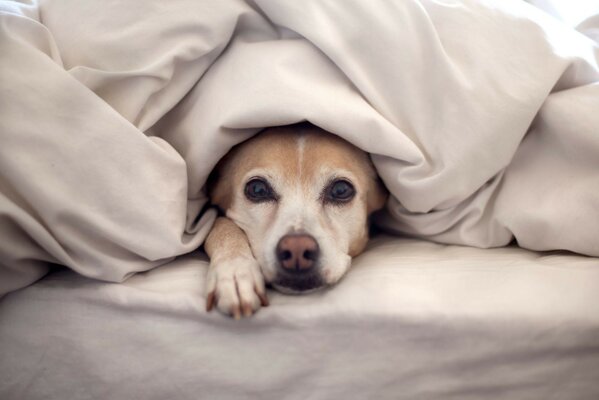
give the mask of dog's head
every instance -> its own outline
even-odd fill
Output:
[[[352,256],[359,254],[364,248],[368,239],[368,216],[383,206],[387,195],[367,154],[344,140],[309,124],[302,124],[267,129],[233,149],[218,165],[209,185],[209,192],[213,203],[221,208],[246,234],[254,256],[260,265],[266,282],[285,292],[304,292],[337,282],[349,268]]]

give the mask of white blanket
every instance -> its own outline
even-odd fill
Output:
[[[389,230],[443,242],[486,247],[503,246],[515,238],[520,245],[531,249],[565,249],[599,257],[599,73],[597,43],[522,1],[426,0],[365,1],[349,0],[162,1],[48,0],[0,3],[0,295],[33,282],[47,272],[48,263],[63,264],[88,277],[120,282],[134,272],[148,270],[200,246],[210,227],[215,213],[201,211],[207,200],[202,188],[213,165],[233,146],[265,127],[309,120],[368,151],[392,196],[379,223]]]

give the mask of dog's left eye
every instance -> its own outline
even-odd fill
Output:
[[[253,178],[246,184],[245,189],[245,194],[247,198],[251,201],[256,202],[261,202],[265,201],[276,200],[276,196],[273,190],[268,183],[268,182],[261,178]]]
[[[330,202],[337,203],[342,203],[350,201],[355,195],[355,190],[352,184],[345,180],[336,180],[329,185],[325,192],[325,200]]]

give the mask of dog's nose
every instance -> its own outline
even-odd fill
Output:
[[[281,238],[277,246],[276,251],[277,258],[283,269],[289,272],[307,272],[315,265],[319,255],[319,247],[317,242],[312,236],[305,234],[290,234]]]

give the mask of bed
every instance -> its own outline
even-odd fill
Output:
[[[417,0],[370,3],[355,1],[113,1],[0,1],[0,399],[262,398],[547,399],[599,399],[599,73],[595,17],[589,11],[563,23],[525,1]],[[380,230],[343,280],[331,289],[304,296],[289,296],[269,291],[271,305],[249,320],[235,321],[205,309],[204,279],[208,262],[200,248],[216,217],[203,186],[221,156],[263,128],[308,120],[368,151],[391,196],[384,210],[373,219]],[[531,1],[559,16],[557,2]]]
[[[7,296],[0,305],[2,357],[0,361],[0,397],[4,399],[156,399],[331,398],[453,399],[596,399],[599,395],[599,260],[563,252],[537,253],[517,248],[479,249],[380,235],[373,239],[367,252],[357,258],[351,271],[336,288],[306,296],[289,296],[270,291],[271,305],[249,319],[237,321],[204,311],[204,278],[208,260],[199,251],[148,272],[135,275],[122,284],[97,282],[66,270],[54,272],[36,284]]]

